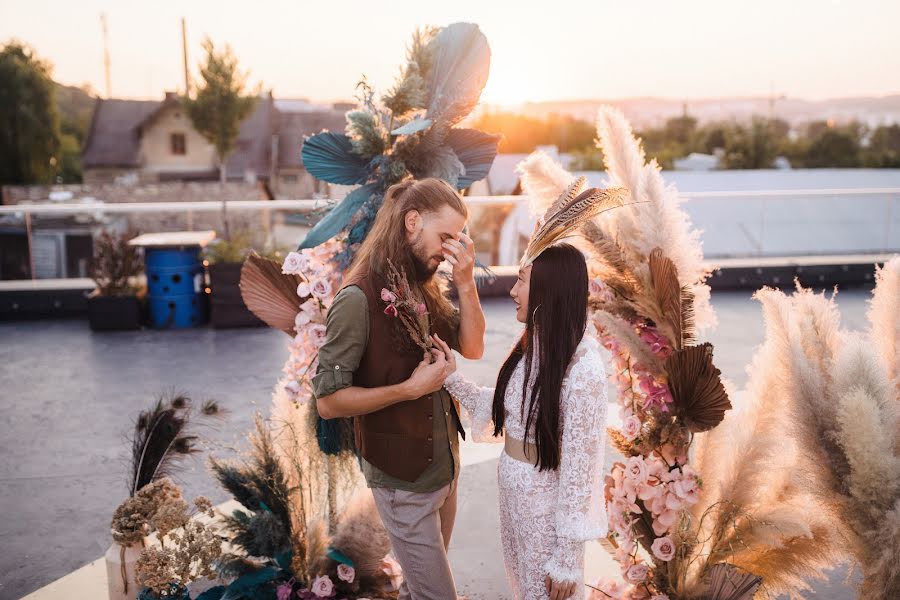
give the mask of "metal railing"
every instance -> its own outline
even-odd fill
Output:
[[[808,254],[829,254],[888,253],[900,251],[900,188],[856,188],[852,189],[827,189],[716,191],[681,193],[687,201],[684,205],[695,227],[703,230],[704,252],[709,258],[788,256]],[[193,202],[143,202],[25,203],[0,206],[0,216],[17,216],[24,220],[33,280],[35,276],[33,246],[34,216],[91,215],[99,220],[108,215],[163,213],[185,215],[188,229],[193,229],[195,215],[221,211],[222,202],[218,200]],[[334,204],[334,200],[302,199],[298,200],[232,200],[227,202],[229,214],[263,211],[270,227],[272,213],[314,213]],[[471,196],[464,199],[472,207],[486,207],[521,203],[528,199],[524,196]],[[529,235],[529,227],[510,227],[508,235]]]

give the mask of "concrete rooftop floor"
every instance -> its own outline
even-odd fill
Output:
[[[219,427],[204,432],[212,453],[224,457],[243,445],[255,412],[268,414],[271,392],[286,356],[287,335],[268,329],[214,330],[206,327],[192,330],[91,333],[85,321],[0,322],[0,527],[0,599],[19,598],[100,557],[110,544],[109,523],[112,512],[126,494],[127,445],[124,441],[136,415],[164,390],[178,390],[198,401],[212,397],[231,412]],[[465,467],[460,484],[460,509],[450,554],[460,591],[474,598],[506,598],[499,535],[485,536],[486,531],[497,530],[495,468],[499,448],[466,444],[463,450]],[[704,337],[716,346],[716,362],[726,376],[742,388],[747,380],[743,370],[763,336],[761,311],[748,292],[717,292],[712,299],[720,322],[718,328]],[[488,321],[486,357],[479,362],[460,360],[463,373],[483,385],[492,384],[499,366],[520,327],[515,321],[512,303],[502,298],[483,302]],[[205,494],[217,503],[229,499],[216,486],[200,458],[191,462],[179,478],[188,497]],[[867,290],[850,290],[839,293],[838,300],[846,328],[864,329]],[[818,599],[847,600],[856,597],[843,581],[844,568],[832,572],[829,583],[817,585]]]

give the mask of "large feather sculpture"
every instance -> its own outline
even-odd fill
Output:
[[[623,188],[610,188],[606,189],[592,188],[583,191],[586,180],[583,176],[572,182],[568,187],[548,209],[544,216],[543,221],[531,239],[521,261],[522,267],[530,265],[547,248],[573,234],[580,226],[601,213],[623,205],[629,193]]]
[[[243,264],[241,271],[240,287],[242,298],[249,310],[271,327],[285,332],[291,336],[295,335],[295,321],[299,308],[297,288],[303,279],[298,275],[282,273],[282,266],[276,261],[262,257],[252,251]]]

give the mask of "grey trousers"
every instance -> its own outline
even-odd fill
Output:
[[[394,554],[403,571],[403,579],[398,600],[457,600],[456,589],[447,554],[457,509],[457,478],[451,483],[436,491],[424,493],[411,492],[389,488],[372,488],[376,505],[391,541]]]

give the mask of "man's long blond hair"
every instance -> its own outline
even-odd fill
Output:
[[[429,311],[434,319],[446,323],[450,321],[454,309],[440,283],[440,279],[434,276],[423,282],[415,281],[416,266],[413,261],[412,249],[407,238],[405,219],[408,212],[414,210],[423,215],[439,211],[445,206],[449,206],[463,216],[468,216],[467,208],[456,190],[444,181],[434,177],[418,180],[410,179],[391,186],[386,192],[382,207],[378,211],[372,229],[359,249],[348,273],[347,280],[357,277],[365,277],[371,272],[381,276],[386,275],[388,259],[398,268],[404,269],[412,287],[421,291]]]

